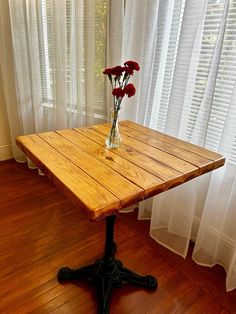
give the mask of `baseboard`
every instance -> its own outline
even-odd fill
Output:
[[[1,145],[0,148],[0,161],[11,159],[13,158],[12,149],[10,144],[6,145]]]

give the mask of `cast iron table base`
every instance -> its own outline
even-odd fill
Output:
[[[114,258],[116,246],[113,240],[114,231],[115,215],[112,215],[106,218],[106,228],[105,251],[103,258],[96,260],[95,263],[78,269],[71,269],[67,267],[61,268],[58,273],[58,280],[62,282],[80,279],[91,279],[98,288],[99,296],[99,301],[98,314],[108,314],[111,299],[112,289],[115,287],[120,287],[123,282],[127,282],[141,287],[155,290],[157,287],[157,282],[156,278],[150,275],[146,276],[141,276],[130,270],[124,267],[121,261]]]

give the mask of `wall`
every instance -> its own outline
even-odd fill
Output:
[[[5,99],[3,89],[2,76],[0,70],[0,161],[9,159],[13,158],[11,147],[11,143],[10,136],[8,121],[6,111],[5,103]]]

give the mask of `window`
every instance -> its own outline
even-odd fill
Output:
[[[187,75],[191,82],[190,86],[190,90],[178,91],[182,83],[176,84],[174,92],[175,96],[185,94],[187,99],[182,114],[183,130],[179,137],[183,136],[185,140],[194,141],[193,136],[202,137],[207,148],[217,151],[221,143],[224,139],[222,137],[227,126],[226,120],[229,115],[229,107],[233,108],[233,114],[236,115],[236,104],[232,103],[232,95],[236,80],[236,0],[208,0],[202,28],[201,39],[201,43],[199,51],[194,51],[195,47],[186,47],[186,49],[192,50],[195,55],[193,68],[196,73],[191,73],[191,68]],[[169,37],[169,42],[162,85],[157,87],[161,91],[160,104],[157,122],[150,126],[164,132],[167,119],[168,112],[171,94],[173,89],[173,78],[175,74],[175,67],[178,56],[181,37],[184,30],[185,45],[188,39],[187,36],[194,36],[186,31],[186,26],[192,23],[191,19],[184,21],[184,13],[188,2],[184,0],[176,0],[174,6],[171,24],[171,29]],[[236,135],[234,130],[235,137],[231,138],[232,149],[229,158],[232,162],[236,162]],[[179,65],[184,72],[185,70],[184,58],[185,48],[182,45],[180,55],[182,55]],[[203,108],[207,101],[210,109],[205,113]],[[202,126],[203,119],[207,129],[207,134]]]
[[[230,1],[222,46],[221,47],[221,56],[214,56],[214,49],[217,44],[218,33],[224,18],[225,2],[221,0],[222,1],[211,0],[208,3],[206,16],[203,33],[201,50],[194,91],[191,104],[191,119],[188,126],[188,133],[190,137],[197,118],[198,112],[202,102],[202,98],[205,90],[213,57],[218,58],[217,63],[217,68],[214,69],[217,73],[213,94],[213,98],[208,120],[208,130],[206,136],[206,146],[211,149],[217,150],[221,140],[221,136],[225,125],[225,122],[236,78],[236,1]]]
[[[87,100],[87,94],[89,87],[93,97],[95,107],[94,114],[102,119],[106,119],[106,102],[105,79],[103,73],[106,64],[107,10],[107,0],[95,0],[92,4],[88,1],[83,0],[79,1],[70,0],[66,0],[64,8],[65,19],[63,20],[65,28],[66,37],[65,48],[66,79],[66,95],[67,109],[76,112],[79,104],[81,112],[84,112]],[[55,29],[54,25],[55,21],[55,15],[54,8],[55,4],[53,0],[41,0],[37,2],[37,14],[39,51],[40,57],[41,81],[44,106],[55,107],[55,95],[57,71],[57,53],[55,39]],[[93,60],[90,65],[88,54]],[[93,25],[89,33],[88,29],[92,23]]]

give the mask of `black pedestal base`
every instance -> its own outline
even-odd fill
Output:
[[[100,302],[98,313],[101,314],[108,314],[112,291],[113,287],[120,287],[123,282],[127,282],[144,288],[155,289],[157,288],[157,282],[154,276],[141,276],[128,269],[124,267],[121,261],[117,260],[113,260],[108,269],[106,269],[103,259],[98,259],[95,263],[75,270],[66,267],[59,270],[58,277],[59,281],[63,282],[64,281],[83,279],[87,278],[92,280],[98,289]]]
[[[124,267],[121,261],[114,258],[116,247],[113,241],[113,232],[114,228],[115,216],[111,216],[107,218],[106,240],[105,247],[105,253],[103,258],[99,259],[93,264],[77,269],[71,269],[67,267],[61,268],[58,273],[58,280],[62,282],[81,279],[90,279],[98,289],[99,297],[99,303],[100,301],[98,312],[100,314],[108,314],[112,291],[113,287],[120,287],[123,282],[127,282],[135,285],[141,287],[155,290],[157,287],[157,281],[155,277],[149,275],[147,276],[143,276],[139,275],[132,271]]]

